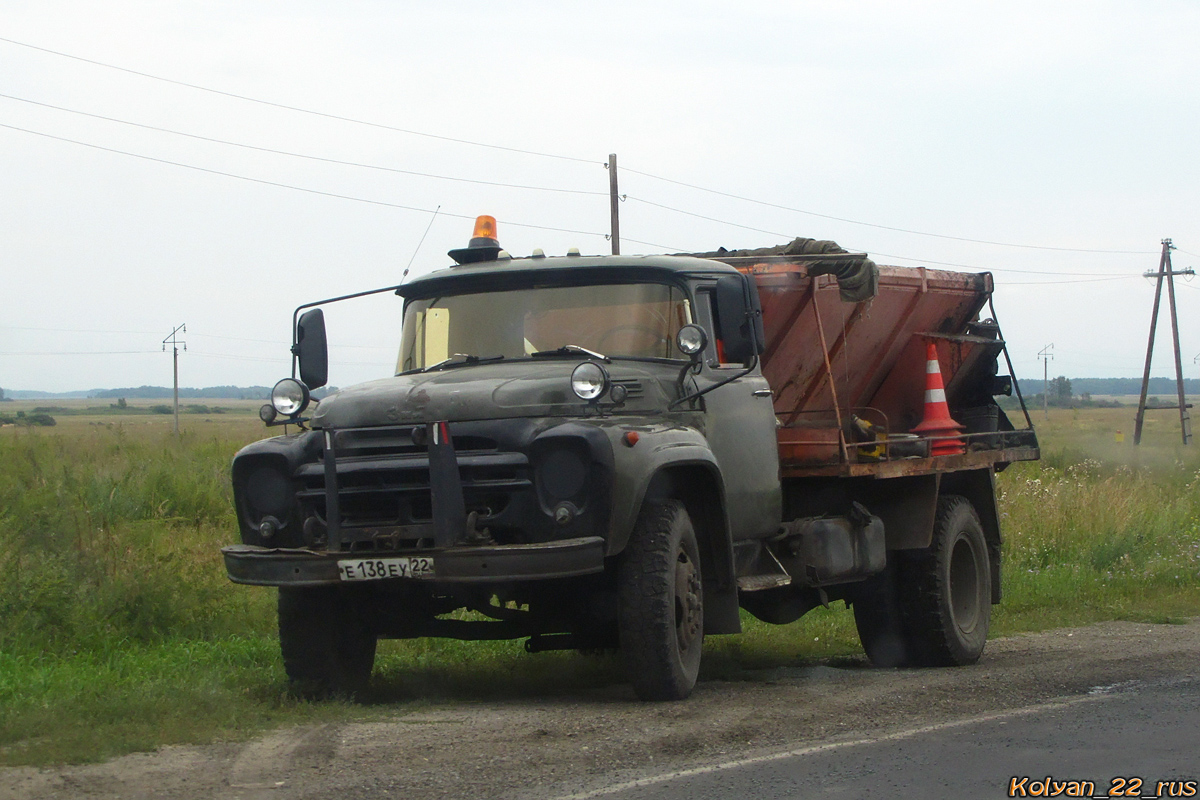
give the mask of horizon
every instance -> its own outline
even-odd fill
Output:
[[[135,387],[117,387],[68,390],[56,392],[37,389],[22,389],[0,386],[5,400],[64,399],[117,399],[117,395],[111,393],[123,391],[133,392],[151,390],[173,393],[173,386],[147,384]],[[224,389],[243,392],[259,389],[269,392],[274,383],[240,385],[232,384],[215,384],[207,386],[179,386],[179,392],[199,392],[207,390]],[[1142,379],[1121,376],[1101,377],[1068,377],[1064,375],[1050,377],[1050,382],[1063,376],[1073,383],[1080,381],[1126,381],[1140,384]],[[1017,379],[1022,386],[1037,384],[1040,392],[1042,378],[1021,378],[1018,374]],[[1189,378],[1185,376],[1183,380],[1186,389],[1190,383],[1196,392],[1200,394],[1200,378]],[[1167,381],[1174,387],[1177,379],[1173,376],[1153,376],[1149,377],[1150,382]],[[188,399],[207,397],[211,399],[238,399],[215,395],[191,395]],[[17,398],[9,396],[13,393],[34,394],[38,396]],[[335,392],[350,386],[328,386],[324,388]],[[134,399],[163,399],[159,397],[137,397],[130,395]],[[109,393],[104,396],[92,393]]]

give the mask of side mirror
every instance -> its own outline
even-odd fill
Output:
[[[716,287],[716,299],[719,335],[724,348],[725,357],[731,362],[746,362],[765,349],[765,340],[760,303],[755,283],[744,275],[725,275],[718,280]]]
[[[328,376],[328,358],[326,333],[322,309],[317,308],[308,311],[301,315],[297,323],[296,334],[296,342],[293,347],[293,353],[298,359],[300,379],[311,391],[326,385]]]

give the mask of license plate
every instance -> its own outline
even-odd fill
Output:
[[[434,561],[432,557],[400,557],[396,558],[350,560],[338,560],[340,580],[345,581],[376,580],[395,578],[414,578],[434,574]]]

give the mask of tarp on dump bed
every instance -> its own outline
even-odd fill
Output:
[[[828,274],[837,277],[841,301],[854,303],[867,301],[878,293],[879,270],[876,264],[864,254],[849,253],[833,241],[798,237],[787,244],[764,248],[736,250],[728,250],[723,247],[713,252],[689,254],[697,257],[725,261],[736,266],[738,260],[777,257],[802,257],[808,275],[812,277]],[[831,256],[824,259],[819,256]]]

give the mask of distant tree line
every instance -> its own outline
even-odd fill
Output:
[[[1141,388],[1141,378],[1080,378],[1066,379],[1063,375],[1050,380],[1051,398],[1055,393],[1054,381],[1067,380],[1075,395],[1139,395]],[[1149,382],[1149,394],[1174,394],[1176,390],[1175,378],[1152,377]],[[1022,392],[1027,395],[1040,394],[1043,390],[1043,381],[1039,379],[1020,378],[1020,385]],[[1191,379],[1185,378],[1183,382],[1186,394],[1200,394],[1200,379]]]
[[[46,426],[52,426],[56,425],[56,420],[50,415],[46,413],[36,412],[27,414],[23,411],[17,411],[14,417],[4,414],[0,414],[0,425]]]
[[[229,385],[195,388],[180,387],[178,395],[182,398],[262,399],[269,399],[271,387],[259,386],[240,387]],[[148,386],[144,385],[136,388],[121,388],[106,390],[95,390],[89,393],[90,397],[101,398],[169,399],[173,397],[173,387]]]
[[[241,387],[229,385],[200,388],[179,388],[179,398],[185,398],[269,400],[272,387],[260,386]],[[135,388],[123,388],[107,390],[96,390],[88,394],[92,398],[172,399],[174,390],[170,387],[142,386]],[[338,391],[337,387],[331,386],[320,388],[312,393],[315,398],[320,399],[332,392]]]
[[[1027,404],[1036,407],[1044,405],[1061,408],[1119,407],[1126,404],[1134,404],[1131,399],[1123,403],[1114,399],[1097,399],[1093,397],[1092,387],[1100,387],[1094,394],[1132,398],[1140,395],[1141,381],[1137,379],[1069,379],[1064,376],[1057,376],[1049,381],[1046,396],[1042,392],[1043,381],[1021,381],[1022,393]],[[1163,378],[1154,378],[1149,383],[1147,402],[1150,407],[1177,404],[1176,394],[1177,386],[1174,380]],[[1019,401],[1015,394],[1009,397],[1000,397],[996,400],[1002,408],[1011,409],[1019,406]],[[1200,382],[1193,380],[1184,380],[1185,393],[1195,393],[1200,387]],[[1158,394],[1168,395],[1169,400],[1161,401]]]
[[[6,393],[0,388],[0,400],[60,399],[115,399],[119,402],[122,398],[149,399],[172,399],[174,390],[169,387],[143,385],[139,387],[67,392],[44,392],[25,390],[11,390]],[[224,399],[269,400],[271,387],[257,385],[244,387],[229,385],[221,385],[201,388],[181,387],[178,393],[181,399]],[[327,386],[312,392],[315,398],[320,399],[339,389],[335,386]]]

